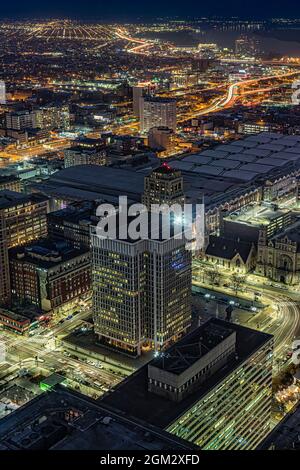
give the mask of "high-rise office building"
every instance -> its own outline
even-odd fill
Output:
[[[47,220],[48,198],[37,194],[26,195],[16,192],[6,190],[0,192],[0,303],[4,305],[9,304],[11,296],[8,253],[8,249],[12,247],[25,244],[33,240],[46,236],[47,232]]]
[[[205,450],[254,450],[270,432],[271,426],[273,341],[273,336],[265,333],[249,329],[233,323],[212,318],[165,351],[120,385],[118,389],[103,399],[105,403],[135,418],[143,420],[194,444]]]
[[[133,100],[133,114],[137,117],[139,118],[141,114],[141,109],[142,99],[145,93],[145,87],[142,85],[132,86]]]
[[[169,98],[163,98],[157,97],[147,96],[141,99],[141,107],[140,126],[141,132],[146,133],[153,127],[158,127],[162,126],[167,127],[175,132],[176,132],[176,100]]]
[[[95,332],[102,344],[113,347],[126,354],[138,356],[142,353],[143,347],[159,350],[171,342],[176,340],[187,330],[191,322],[191,253],[185,249],[185,240],[173,238],[165,239],[141,239],[137,240],[127,239],[111,239],[98,237],[94,230],[91,238],[92,252],[92,271],[93,311],[95,327]]]
[[[151,93],[153,93],[155,89],[155,85],[154,85],[150,82],[141,82],[132,87],[133,107],[133,113],[136,117],[140,118],[141,114],[141,108],[144,96],[151,95]]]
[[[6,85],[4,81],[0,80],[0,104],[6,104]]]
[[[144,186],[144,193],[141,200],[148,210],[151,210],[151,205],[156,204],[160,205],[163,204],[170,206],[174,204],[179,204],[183,206],[185,199],[183,188],[183,178],[180,171],[172,169],[167,163],[164,163],[147,176],[145,177]]]

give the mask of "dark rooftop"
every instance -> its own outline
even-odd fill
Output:
[[[179,173],[178,170],[173,169],[173,168],[166,163],[164,162],[157,168],[152,172],[166,175],[172,175],[176,173],[178,174]]]
[[[144,100],[147,101],[161,103],[176,103],[176,99],[172,98],[162,97],[148,95],[144,97]]]
[[[267,449],[276,450],[300,450],[300,442],[299,438],[300,434],[300,405],[298,402],[296,409],[292,409],[286,416],[273,430],[259,446],[257,450],[269,450]]]
[[[125,222],[119,211],[115,213],[117,214],[104,216],[103,220],[107,219],[107,227],[96,227],[93,233],[97,234],[100,238],[110,238],[113,240],[123,240],[129,243],[136,243],[143,239],[159,241],[160,242],[166,241],[174,238],[174,239],[182,240],[183,244],[187,239],[189,226],[184,224],[181,220],[177,222],[174,218],[172,212],[159,213],[149,212],[147,211],[142,213],[144,217],[142,220],[143,228],[136,226],[137,238],[132,238],[130,234],[130,223],[136,223],[137,217],[128,215]],[[111,236],[105,232],[106,228],[110,229],[110,225],[115,228],[115,232]],[[143,236],[147,227],[146,237]]]
[[[104,144],[103,139],[100,138],[96,139],[98,138],[93,139],[93,138],[82,137],[77,139],[74,142],[75,145],[102,145]]]
[[[4,176],[0,175],[0,184],[5,183],[6,183],[14,181],[19,181],[19,178],[17,176],[13,175],[6,175]]]
[[[132,419],[128,419],[108,408],[102,403],[97,402],[79,393],[71,391],[62,386],[56,386],[54,390],[40,395],[0,421],[0,450],[27,450],[31,449],[44,450],[136,450],[163,450],[172,449],[185,450],[197,447],[145,423],[139,423]]]
[[[126,194],[129,198],[134,195],[134,199],[139,199],[144,190],[144,178],[145,174],[126,170],[96,165],[79,165],[64,169],[52,175],[47,183],[47,184],[56,186],[68,186],[78,190],[84,190],[108,194],[115,195]]]
[[[197,337],[194,342],[190,340],[190,335],[185,336],[179,343],[169,348],[167,353],[163,353],[153,360],[151,364],[156,367],[173,373],[179,375],[206,354],[213,349],[226,338],[232,334],[234,330],[230,328],[230,324],[226,324],[226,326],[218,325],[210,322],[206,322],[201,330],[201,337]]]
[[[226,259],[231,260],[236,254],[240,255],[244,263],[246,262],[249,256],[252,246],[251,242],[240,241],[236,239],[232,239],[211,235],[209,238],[209,245],[207,246],[206,253],[208,255]]]
[[[15,247],[9,250],[10,259],[15,259],[20,261],[25,261],[43,268],[48,269],[61,263],[79,256],[87,252],[87,250],[82,250],[76,249],[70,244],[63,240],[61,241],[54,241],[50,239],[42,239],[25,246]]]
[[[0,209],[3,209],[16,206],[16,205],[28,202],[37,203],[41,202],[49,200],[47,199],[49,198],[45,196],[38,193],[35,193],[27,195],[26,194],[8,190],[2,190],[4,191],[0,191]]]
[[[148,375],[148,365],[144,366],[135,373],[125,380],[112,392],[102,399],[104,403],[117,409],[124,413],[129,417],[134,417],[155,425],[161,428],[165,428],[222,381],[227,375],[231,373],[256,351],[272,339],[271,335],[247,328],[236,324],[213,318],[207,321],[218,328],[224,328],[236,332],[236,356],[231,359],[220,369],[203,383],[199,387],[196,391],[184,399],[179,403],[174,404],[172,401],[148,391],[147,385]],[[204,324],[192,332],[177,343],[177,347],[181,347],[182,342],[194,344],[201,339],[207,327],[207,323]]]
[[[77,224],[81,221],[90,221],[92,216],[96,209],[96,205],[92,202],[85,201],[85,202],[79,205],[70,205],[63,209],[57,211],[51,212],[46,216],[50,219],[54,219],[73,223]]]
[[[153,169],[153,173],[161,175],[165,175],[168,176],[168,175],[177,177],[181,175],[180,171],[179,171],[175,168],[173,168],[165,162],[164,163],[154,170]]]
[[[86,147],[79,145],[75,145],[71,147],[66,150],[70,150],[73,152],[77,152],[83,154],[87,154],[92,155],[98,152],[100,146],[86,146]],[[101,148],[104,147],[103,144]]]
[[[213,209],[221,205],[226,201],[234,199],[257,189],[265,180],[272,181],[296,171],[300,164],[300,147],[298,155],[287,150],[282,157],[282,152],[273,152],[264,150],[266,156],[270,155],[276,160],[268,173],[261,173],[267,165],[260,165],[260,158],[259,154],[250,159],[256,164],[256,171],[247,171],[241,168],[244,164],[244,154],[247,162],[250,156],[246,153],[249,145],[248,139],[240,139],[236,145],[224,145],[221,151],[218,146],[213,149],[207,150],[197,154],[186,154],[169,161],[171,167],[174,172],[180,169],[184,182],[184,190],[187,202],[196,202],[204,198],[206,210]],[[67,194],[68,190],[71,197],[76,197],[76,191],[83,196],[82,191],[99,194],[101,198],[105,200],[109,197],[117,198],[119,194],[127,195],[131,200],[140,201],[144,188],[144,178],[154,169],[161,166],[161,162],[158,158],[147,162],[147,167],[141,171],[132,166],[125,169],[92,165],[83,165],[67,168],[54,174],[44,183],[33,186],[46,194]],[[230,170],[215,166],[215,159],[236,161],[239,166]],[[290,155],[288,166],[278,167],[276,161],[286,161],[286,155]],[[240,154],[237,144],[245,149]],[[250,143],[258,147],[259,141]],[[261,149],[253,149],[259,153]],[[297,150],[295,145],[292,149]]]

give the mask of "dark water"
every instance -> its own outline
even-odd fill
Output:
[[[143,38],[154,39],[158,39],[162,41],[170,42],[178,46],[196,46],[204,40],[205,35],[202,33],[195,33],[192,31],[180,31],[176,32],[159,32],[147,33],[143,34]]]
[[[234,48],[234,44],[236,39],[241,36],[241,33],[229,31],[204,30],[199,33],[192,31],[164,32],[143,33],[143,37],[150,39],[158,39],[170,42],[177,46],[196,46],[200,43],[215,43],[220,47]],[[293,56],[300,56],[300,30],[279,30],[281,31],[260,32],[255,34],[255,36],[259,41],[262,52],[269,53],[274,53]]]

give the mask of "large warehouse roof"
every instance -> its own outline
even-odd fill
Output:
[[[196,201],[204,195],[206,207],[213,207],[254,189],[262,184],[264,180],[291,174],[300,168],[300,136],[286,136],[282,134],[263,133],[227,144],[218,145],[214,148],[191,154],[174,157],[168,162],[170,166],[181,171],[184,182],[184,190],[188,200]],[[79,196],[86,192],[92,197],[98,195],[103,200],[115,200],[120,195],[127,195],[130,200],[140,201],[144,190],[144,177],[152,171],[153,165],[149,164],[149,168],[141,170],[134,167],[119,168],[91,165],[83,165],[67,168],[54,174],[46,181],[42,185],[36,184],[35,188],[50,196],[64,192],[69,200],[73,194]],[[154,165],[159,166],[160,162],[158,158]]]

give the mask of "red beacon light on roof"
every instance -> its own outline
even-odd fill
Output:
[[[171,167],[165,162],[164,161],[161,165],[161,168],[164,169],[162,170],[173,171]]]

